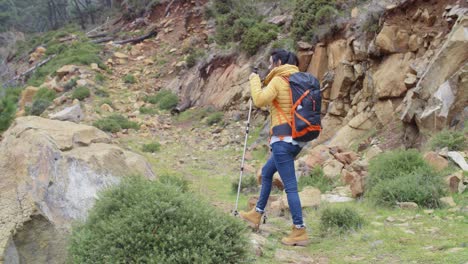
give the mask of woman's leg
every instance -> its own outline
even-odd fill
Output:
[[[262,184],[259,198],[256,206],[257,210],[263,213],[265,209],[266,205],[268,201],[272,186],[272,181],[274,173],[277,171],[273,157],[273,155],[272,154],[262,169]]]
[[[298,146],[290,143],[280,141],[275,143],[272,145],[274,161],[277,169],[284,184],[287,195],[288,203],[292,216],[294,226],[303,225],[302,210],[300,199],[298,193],[297,180],[295,174],[294,159],[300,151],[302,149]]]

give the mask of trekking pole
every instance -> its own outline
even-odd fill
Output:
[[[253,105],[252,98],[249,101],[249,110],[247,123],[246,128],[245,139],[243,152],[241,164],[239,181],[238,186],[236,201],[235,208],[233,212],[234,216],[238,216],[238,204],[240,193],[242,180],[244,168],[245,157],[247,145],[248,138],[249,132],[251,115],[252,109],[252,103]]]

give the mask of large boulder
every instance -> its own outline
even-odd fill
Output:
[[[336,67],[335,72],[335,76],[331,90],[330,99],[334,100],[338,98],[346,96],[348,94],[351,87],[356,80],[356,75],[355,77],[354,69],[351,65],[345,64],[340,64]]]
[[[404,96],[408,88],[406,87],[405,82],[407,72],[409,72],[410,68],[411,58],[411,54],[409,53],[407,54],[394,54],[385,59],[383,63],[378,68],[374,75],[374,84],[376,96],[380,99],[391,98]]]
[[[60,263],[65,261],[65,243],[55,243],[64,239],[64,234],[70,227],[72,221],[85,219],[88,211],[93,205],[99,191],[120,181],[121,177],[138,174],[148,178],[154,178],[155,176],[150,166],[142,156],[122,149],[112,144],[109,136],[96,128],[84,125],[35,117],[19,117],[4,134],[0,147],[0,229],[0,261],[16,261],[18,256],[27,256],[20,252],[27,252],[34,259],[22,259],[21,262],[32,263],[50,253],[49,263]],[[35,250],[43,247],[43,245],[51,245],[41,250]]]
[[[328,68],[330,69],[334,69],[344,62],[351,62],[353,59],[353,50],[348,44],[347,40],[343,39],[339,39],[335,41],[334,41],[328,45],[327,51],[328,61]]]
[[[459,19],[448,36],[446,41],[442,47],[438,50],[435,57],[425,69],[416,87],[406,96],[401,109],[401,119],[406,122],[410,122],[415,119],[419,128],[423,130],[438,130],[463,120],[456,120],[466,107],[468,80],[468,47],[468,16],[464,16]]]
[[[308,68],[307,71],[316,77],[321,81],[322,81],[325,74],[328,70],[328,61],[327,48],[323,43],[319,43],[315,46],[315,50]]]
[[[376,37],[375,44],[383,54],[399,53],[403,53],[408,51],[408,45],[410,37],[408,32],[406,30],[400,29],[400,27],[392,25],[385,23],[384,26],[380,32]]]

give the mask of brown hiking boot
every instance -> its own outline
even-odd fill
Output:
[[[289,235],[290,236],[285,237],[281,240],[282,244],[292,246],[306,246],[309,242],[305,226],[304,228],[298,228],[294,225],[293,224],[292,231]]]
[[[242,219],[248,223],[251,227],[258,230],[260,225],[262,214],[258,212],[256,212],[255,207],[253,209],[247,212],[242,211],[241,210],[239,214],[241,219]]]

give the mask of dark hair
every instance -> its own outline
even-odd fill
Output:
[[[275,49],[271,52],[271,56],[273,60],[273,63],[277,63],[280,59],[281,60],[282,65],[287,64],[298,66],[298,59],[295,53],[287,51],[283,49]]]

